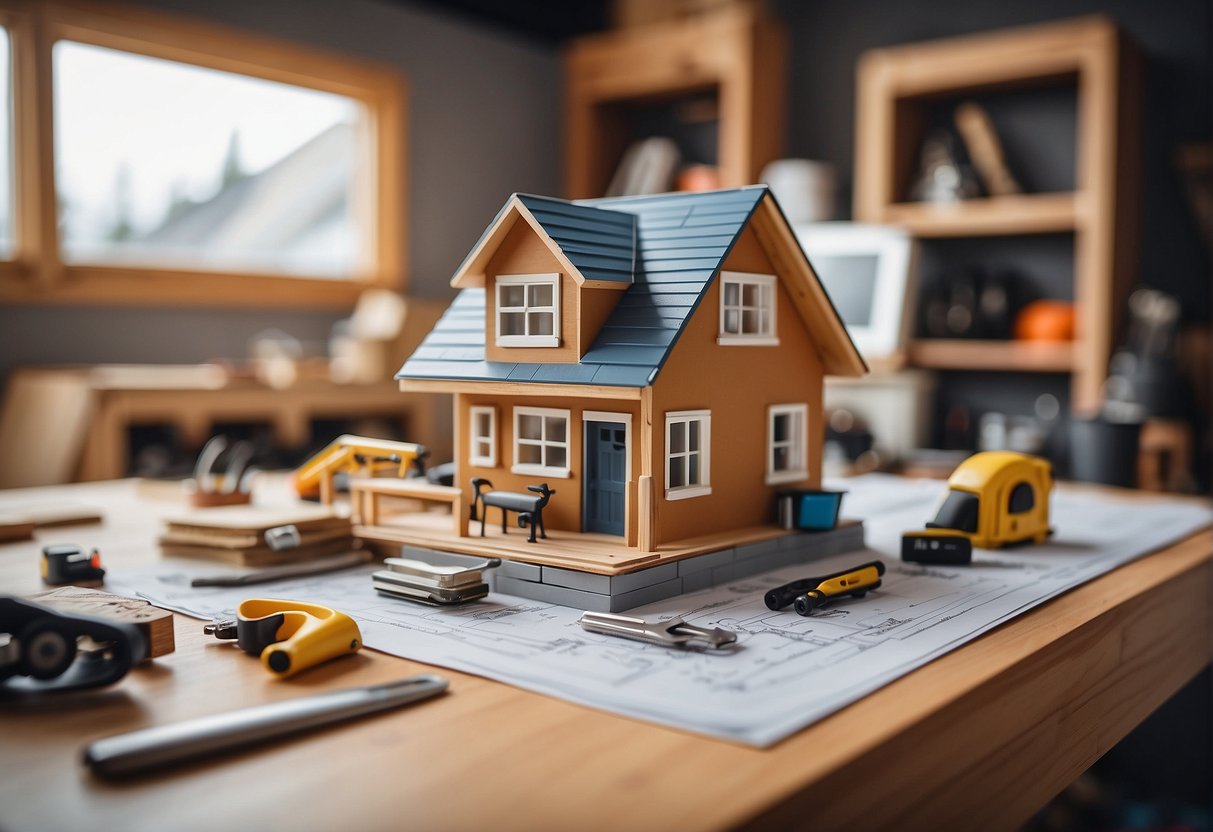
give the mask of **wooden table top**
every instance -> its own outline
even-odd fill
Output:
[[[1213,650],[1213,534],[1206,530],[1048,602],[765,751],[622,718],[444,668],[451,692],[438,700],[125,783],[98,782],[79,764],[80,747],[98,737],[329,689],[386,681],[435,668],[371,651],[309,671],[290,681],[271,680],[255,660],[202,634],[201,621],[175,616],[177,651],[135,671],[113,688],[0,707],[0,828],[7,830],[275,829],[494,828],[510,830],[791,828],[838,829],[1016,828],[1206,665]],[[23,594],[39,591],[38,556],[45,542],[71,542],[100,547],[108,570],[153,563],[159,517],[181,507],[174,501],[143,496],[134,481],[0,492],[0,510],[20,503],[73,501],[106,509],[105,525],[39,530],[37,540],[0,545],[0,591]]]

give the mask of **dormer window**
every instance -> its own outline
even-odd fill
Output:
[[[560,274],[531,274],[527,275],[501,275],[496,278],[496,345],[504,347],[558,347],[560,343]]]
[[[776,332],[776,284],[774,275],[757,274],[723,271],[721,275],[720,314],[718,345],[755,345],[766,346],[779,344]]]

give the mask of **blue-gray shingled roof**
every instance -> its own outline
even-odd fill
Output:
[[[485,300],[483,288],[464,288],[398,374],[396,378],[477,381],[517,380],[543,383],[638,387],[651,385],[714,277],[767,190],[764,185],[723,191],[571,201],[525,195],[516,196],[587,280],[622,281],[630,283],[592,345],[578,364],[543,364],[487,361],[485,357]]]
[[[633,283],[635,274],[636,256],[637,218],[634,214],[617,211],[611,211],[558,199],[520,194],[516,197],[525,206],[586,280]]]

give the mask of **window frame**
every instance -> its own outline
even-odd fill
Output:
[[[775,346],[779,344],[777,321],[777,309],[778,283],[775,275],[732,271],[721,271],[720,276],[718,334],[717,343],[721,345],[740,346]],[[769,326],[765,332],[753,333],[727,333],[725,324],[727,312],[732,309],[737,309],[739,316],[739,326],[744,308],[742,301],[742,291],[746,284],[759,287],[760,300],[758,310],[765,310]],[[726,288],[729,283],[740,283],[737,305],[726,304]]]
[[[807,433],[808,419],[808,403],[784,403],[770,405],[768,409],[767,430],[767,450],[766,485],[774,485],[805,480],[809,478]],[[788,458],[797,457],[796,466],[778,471],[775,467],[775,454],[777,447],[775,437],[775,421],[780,416],[788,416],[792,418],[793,438],[780,444],[789,448]]]
[[[669,501],[687,499],[712,494],[710,473],[711,425],[711,410],[699,410],[675,411],[665,413],[665,436],[663,477],[665,481],[665,498]],[[687,460],[692,452],[689,447],[689,427],[687,431],[687,450],[675,454],[671,452],[671,436],[673,424],[688,424],[694,421],[700,422],[699,440],[701,445],[697,451],[700,459],[699,481],[693,484],[686,484],[672,488],[669,484],[669,475],[671,460],[676,455]],[[684,463],[684,481],[689,473],[689,465]]]
[[[557,273],[538,273],[534,274],[521,274],[499,275],[495,278],[494,299],[494,324],[495,344],[500,347],[529,347],[550,348],[559,347],[561,343],[561,275]],[[552,300],[551,313],[553,317],[553,331],[551,335],[502,335],[501,318],[504,310],[523,314],[527,327],[532,308],[529,304],[529,287],[534,285],[546,285],[552,287]],[[502,302],[503,287],[524,286],[524,301],[521,307],[503,307]],[[535,306],[534,311],[548,311],[549,307],[543,306]]]
[[[469,408],[469,439],[468,460],[469,466],[492,468],[497,467],[497,408],[489,405],[474,405]],[[478,417],[487,415],[489,428],[487,436],[483,436],[477,433]],[[477,451],[478,445],[487,441],[489,448],[489,455],[480,455]]]
[[[368,288],[406,289],[406,90],[403,76],[394,68],[186,16],[108,3],[22,3],[0,0],[0,24],[9,30],[12,48],[14,214],[16,221],[13,260],[0,261],[0,302],[135,304],[171,304],[191,306],[328,308],[349,306]],[[64,263],[60,247],[54,165],[52,48],[61,39],[327,92],[355,99],[365,108],[369,135],[365,144],[371,158],[357,184],[359,212],[369,218],[354,274],[347,279],[241,271],[213,271],[137,266]]]
[[[532,476],[554,477],[567,479],[571,477],[572,442],[571,425],[571,411],[567,409],[521,406],[515,406],[513,410],[513,433],[512,442],[514,455],[511,473]],[[528,439],[523,440],[520,435],[520,421],[522,416],[537,416],[544,420],[538,445],[545,450],[540,455],[546,460],[546,449],[547,445],[564,446],[566,466],[551,466],[544,464],[524,463],[520,462],[520,445],[525,444],[534,444],[535,440]],[[565,422],[565,440],[561,442],[547,439],[546,418],[563,418]]]

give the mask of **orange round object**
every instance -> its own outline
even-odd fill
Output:
[[[719,167],[699,164],[686,167],[679,173],[675,187],[679,191],[707,191],[720,189],[722,185]]]
[[[1068,341],[1074,339],[1076,318],[1074,303],[1052,300],[1039,300],[1026,305],[1018,315],[1015,322],[1015,337],[1020,340],[1037,341]]]

